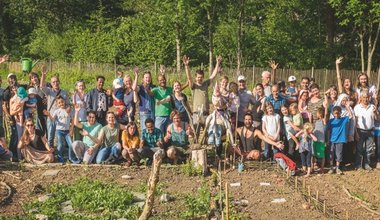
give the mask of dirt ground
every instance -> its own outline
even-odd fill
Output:
[[[240,183],[240,186],[230,186],[230,194],[234,212],[238,213],[240,217],[244,216],[248,219],[318,219],[326,217],[312,205],[309,209],[302,206],[308,203],[300,192],[295,190],[286,180],[286,176],[273,165],[268,167],[257,166],[253,168],[247,167],[241,174],[235,170],[222,174],[223,184]],[[33,167],[0,164],[0,181],[7,183],[12,189],[13,193],[11,198],[0,206],[0,216],[4,217],[11,216],[23,216],[26,210],[21,209],[22,205],[35,199],[42,194],[35,194],[36,189],[43,188],[53,183],[71,183],[81,176],[130,187],[133,191],[149,178],[150,168],[143,167],[139,168],[135,167],[125,168],[121,166],[86,166],[64,165],[49,165]],[[325,175],[313,175],[305,180],[305,184],[310,187],[313,195],[318,190],[319,198],[325,200],[328,208],[334,208],[337,218],[346,219],[347,211],[350,219],[380,219],[380,216],[372,213],[363,208],[358,201],[350,198],[343,190],[343,186],[358,197],[371,204],[375,211],[380,211],[380,186],[379,182],[380,171],[348,171],[342,176],[323,174]],[[170,166],[164,164],[160,172],[160,189],[174,197],[173,201],[165,203],[160,203],[157,197],[152,219],[181,219],[180,214],[185,210],[184,199],[186,195],[195,194],[200,186],[204,183],[209,184],[212,194],[216,194],[218,187],[213,184],[216,178],[211,175],[204,177],[190,177],[184,174],[179,166]],[[42,176],[44,172],[52,169],[60,171],[56,176]],[[5,188],[0,186],[0,201],[5,195]],[[122,179],[122,175],[129,175],[133,179]],[[272,203],[276,199],[286,200],[281,203]],[[301,183],[303,177],[298,177]]]

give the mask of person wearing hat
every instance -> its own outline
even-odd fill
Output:
[[[251,110],[249,108],[251,103],[253,105],[255,102],[254,96],[252,95],[251,91],[248,90],[246,84],[246,79],[244,75],[239,75],[237,79],[238,81],[238,85],[239,89],[238,91],[240,103],[238,110],[238,127],[240,127],[244,125],[244,115]]]
[[[116,109],[116,114],[118,118],[121,118],[123,114],[125,108],[124,99],[124,93],[123,82],[118,79],[120,78],[116,78],[113,82],[113,90],[112,95],[113,101],[113,105]]]
[[[286,89],[286,93],[288,97],[289,101],[293,101],[296,102],[297,100],[298,94],[298,90],[296,84],[296,77],[292,75],[288,77],[288,82],[289,84]]]
[[[33,118],[33,112],[35,112],[37,108],[37,101],[38,103],[37,96],[37,91],[34,87],[28,89],[28,99],[25,103],[24,116],[26,118]]]

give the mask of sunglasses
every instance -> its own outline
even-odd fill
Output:
[[[26,124],[26,127],[33,127],[35,125],[33,124]]]

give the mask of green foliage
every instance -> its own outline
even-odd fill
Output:
[[[186,211],[180,214],[182,218],[195,218],[200,217],[206,215],[208,215],[210,210],[210,202],[211,194],[209,189],[207,185],[204,184],[198,189],[197,194],[193,195],[187,195],[185,198],[185,203]]]
[[[140,181],[136,188],[134,189],[137,191],[142,193],[146,193],[147,191],[147,186],[148,188],[147,182],[143,181]],[[155,193],[157,195],[162,195],[164,192],[164,188],[165,190],[166,186],[164,183],[160,182],[158,182],[156,186]]]
[[[203,174],[202,168],[200,167],[196,167],[194,166],[194,162],[191,161],[181,166],[181,169],[184,174],[188,176],[202,176]]]
[[[132,205],[134,199],[132,194],[119,186],[112,183],[104,183],[87,179],[79,179],[70,185],[54,184],[48,188],[48,192],[53,195],[44,202],[35,201],[25,205],[26,210],[36,209],[38,213],[44,214],[53,219],[98,219],[123,218],[133,219],[137,218],[139,211],[138,207]],[[75,214],[63,214],[61,211],[61,203],[69,200],[72,202],[72,205],[75,210]],[[30,214],[27,219],[33,217]]]

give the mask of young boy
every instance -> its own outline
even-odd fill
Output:
[[[292,101],[297,101],[298,94],[298,90],[296,86],[296,77],[294,76],[289,76],[288,81],[289,84],[287,88],[286,89],[286,93],[289,99],[294,100]]]
[[[114,89],[112,94],[113,100],[113,104],[116,109],[117,116],[120,118],[123,115],[125,107],[124,100],[124,91],[123,84],[118,78],[113,81],[113,87]]]
[[[327,121],[328,112],[327,108],[318,108],[317,113],[317,121],[315,122],[315,126],[314,133],[317,138],[317,141],[313,142],[314,152],[314,156],[316,160],[320,160],[320,165],[321,165],[320,169],[320,173],[322,174],[324,173],[325,157],[325,150],[326,146],[325,139],[325,133]]]
[[[24,116],[26,118],[33,118],[33,112],[37,110],[37,99],[36,94],[37,96],[37,91],[34,87],[28,89],[28,99],[25,103]]]
[[[331,168],[328,173],[333,174],[336,170],[336,173],[340,175],[344,173],[341,170],[340,164],[343,158],[343,144],[347,142],[348,136],[348,128],[350,120],[354,115],[349,107],[349,103],[347,101],[347,109],[349,113],[349,116],[341,117],[342,110],[340,106],[335,106],[332,111],[334,118],[330,119],[327,125],[328,136],[331,147],[330,156],[331,164]],[[336,168],[333,164],[334,158],[336,161]]]

